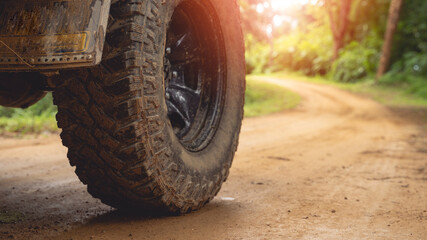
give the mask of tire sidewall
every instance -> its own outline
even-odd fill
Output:
[[[220,172],[223,176],[230,166],[236,150],[243,112],[245,84],[245,64],[244,57],[243,36],[241,31],[240,22],[237,5],[234,1],[220,0],[205,0],[203,4],[210,4],[216,13],[223,36],[222,36],[225,49],[226,69],[226,74],[225,78],[226,84],[224,106],[222,115],[214,136],[206,148],[198,152],[190,152],[183,147],[174,133],[169,121],[166,121],[166,134],[170,142],[172,160],[177,161],[190,173],[201,175],[208,178]],[[172,16],[173,10],[181,3],[185,0],[171,2],[168,12],[169,21]],[[164,117],[167,117],[167,110],[164,96],[161,102],[165,110]]]

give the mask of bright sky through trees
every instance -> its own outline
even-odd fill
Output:
[[[282,10],[284,10],[294,5],[299,4],[305,4],[309,1],[307,0],[271,0],[271,4],[273,9]]]
[[[264,0],[266,1],[260,3],[256,5],[256,10],[259,14],[263,14],[267,9],[270,11],[275,13],[272,24],[277,27],[281,25],[285,21],[291,22],[293,20],[286,15],[286,12],[292,8],[299,5],[312,4],[314,5],[317,4],[318,0]],[[270,27],[266,29],[267,33],[271,33],[272,27],[271,25]]]

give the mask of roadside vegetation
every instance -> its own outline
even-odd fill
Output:
[[[337,87],[368,96],[382,103],[392,106],[426,106],[427,100],[427,14],[427,1],[423,0],[402,1],[398,0],[328,0],[306,1],[258,0],[240,0],[242,7],[242,15],[246,46],[247,73],[254,75],[273,75],[332,85]],[[386,68],[385,74],[378,74],[380,68]],[[388,56],[387,62],[381,60]],[[395,27],[395,31],[389,31]]]
[[[265,115],[293,108],[297,106],[301,100],[301,97],[297,94],[289,90],[279,86],[258,81],[253,78],[253,77],[248,76],[247,81],[245,99],[245,117],[253,117]]]
[[[52,95],[48,93],[44,98],[34,105],[26,109],[10,108],[0,107],[0,134],[15,133],[19,133],[20,135],[32,133],[38,134],[43,133],[56,132],[58,129],[56,123],[55,115],[57,111],[56,106],[53,105],[52,100]]]
[[[427,1],[423,0],[404,1],[400,0],[318,0],[314,1],[300,0],[287,1],[283,0],[238,0],[241,8],[243,30],[245,35],[246,61],[248,78],[245,111],[245,117],[259,116],[295,107],[301,99],[297,95],[279,87],[257,82],[251,76],[260,75],[275,76],[331,85],[370,97],[389,106],[427,108],[427,13]],[[57,132],[55,117],[56,109],[52,104],[52,98],[49,94],[42,101],[27,109],[10,109],[0,107],[0,134],[8,132],[30,133]],[[378,69],[387,69],[380,75]]]
[[[17,135],[31,134],[52,133],[58,131],[55,117],[57,109],[52,102],[52,95],[50,94],[34,105],[26,109],[8,108],[0,107],[0,134],[19,134]],[[300,99],[299,95],[281,87],[275,85],[259,82],[249,77],[247,80],[247,85],[245,109],[245,117],[255,117],[281,111],[286,109],[290,109],[298,105]]]
[[[400,81],[400,80],[388,82],[388,78],[384,78],[378,83],[372,78],[366,78],[359,81],[346,83],[329,79],[323,76],[306,76],[297,72],[277,72],[277,73],[253,75],[251,76],[268,76],[286,79],[291,79],[319,84],[329,85],[335,87],[368,97],[387,106],[394,107],[427,107],[427,97],[424,93],[427,89],[427,84],[425,84],[423,78],[415,78],[411,81]]]

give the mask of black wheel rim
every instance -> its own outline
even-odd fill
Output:
[[[226,84],[226,64],[224,43],[215,10],[204,1],[187,0],[180,4],[174,11],[168,28],[165,52],[165,96],[169,119],[174,132],[180,142],[187,150],[195,152],[203,150],[207,146],[214,136],[221,118],[224,103]]]

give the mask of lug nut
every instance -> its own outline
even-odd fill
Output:
[[[165,95],[167,100],[171,99],[170,98],[170,96],[169,92],[165,92],[167,93]]]
[[[171,49],[172,48],[168,47],[166,49],[166,54],[170,54],[171,53]]]
[[[178,76],[178,72],[177,71],[173,71],[172,73],[172,77],[175,78],[179,77]]]

